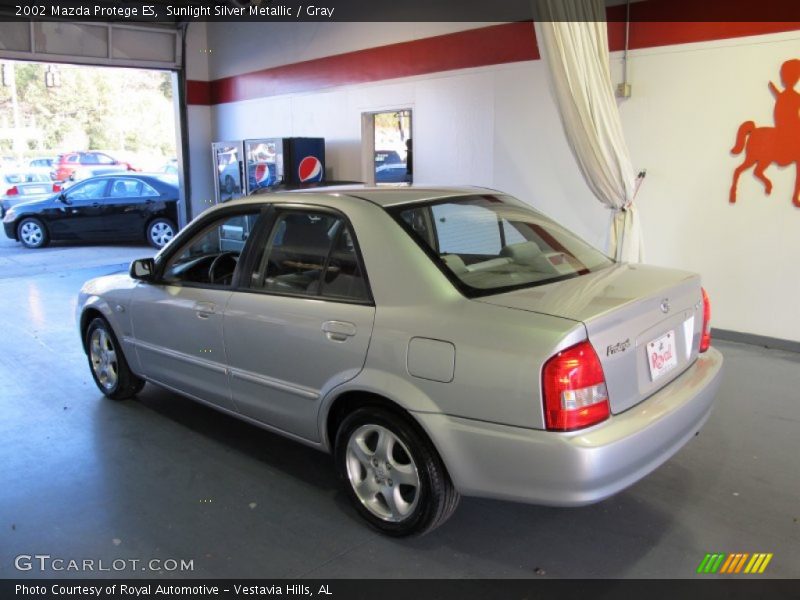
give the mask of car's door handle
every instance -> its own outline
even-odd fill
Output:
[[[101,204],[96,202],[92,204],[92,207],[99,207],[100,205]]]
[[[203,319],[208,319],[212,315],[216,313],[216,305],[212,302],[199,301],[194,304],[194,309],[198,318]]]
[[[339,321],[327,321],[322,324],[322,330],[326,335],[327,338],[332,341],[343,342],[349,338],[355,336],[357,329],[354,323]]]

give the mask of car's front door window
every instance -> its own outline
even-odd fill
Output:
[[[205,227],[187,243],[169,258],[162,275],[164,282],[172,284],[206,284],[227,287],[232,285],[234,273],[245,244],[259,215],[258,211],[223,216]]]
[[[69,201],[89,199],[97,199],[105,197],[108,180],[106,179],[99,179],[101,180],[88,181],[78,184],[71,188],[67,193],[67,197]]]

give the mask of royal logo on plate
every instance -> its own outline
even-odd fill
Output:
[[[677,366],[677,358],[675,350],[675,333],[671,330],[662,336],[648,343],[647,348],[648,363],[652,380],[654,381],[673,368]]]

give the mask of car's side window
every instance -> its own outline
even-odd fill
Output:
[[[109,156],[98,152],[95,156],[95,162],[99,164],[107,165],[111,165],[115,163],[115,160]]]
[[[348,228],[343,223],[335,239],[324,276],[321,283],[321,295],[327,297],[359,300],[364,301],[368,300],[368,293],[366,283],[359,263],[352,236]]]
[[[330,213],[307,211],[293,211],[280,214],[274,224],[252,277],[251,288],[269,292],[307,296],[322,296],[345,300],[368,301],[367,286],[358,260],[352,235],[343,219]]]
[[[247,239],[259,216],[259,210],[221,217],[206,226],[168,259],[162,274],[162,281],[171,284],[193,283],[227,287],[232,285],[234,273]]]
[[[78,184],[68,190],[67,196],[70,201],[88,199],[97,199],[105,197],[108,181],[106,178],[93,181],[88,181],[84,183]]]
[[[129,178],[118,178],[113,181],[111,188],[110,197],[115,198],[123,198],[147,196],[157,196],[158,192],[149,185],[141,180]]]

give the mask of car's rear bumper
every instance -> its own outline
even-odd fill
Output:
[[[666,387],[634,407],[594,427],[575,432],[561,433],[513,427],[431,413],[414,413],[434,441],[458,490],[463,494],[558,506],[577,506],[599,501],[628,487],[661,465],[693,437],[708,418],[721,377],[723,357],[713,348],[700,356],[694,364]]]

